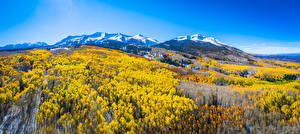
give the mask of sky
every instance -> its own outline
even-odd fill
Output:
[[[91,34],[95,32],[122,33],[130,35],[134,35],[140,33],[146,36],[157,39],[162,42],[176,37],[177,36],[191,34],[200,34],[214,37],[221,41],[250,53],[265,54],[290,53],[300,53],[300,1],[294,0],[194,0],[25,0],[0,0],[0,46],[9,44],[40,41],[53,44],[69,35],[74,35]]]

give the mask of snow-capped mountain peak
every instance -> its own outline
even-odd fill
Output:
[[[191,35],[179,36],[173,39],[179,41],[189,40],[199,42],[208,42],[217,46],[230,46],[224,43],[219,41],[213,37],[207,37],[200,34],[193,34],[195,35]]]
[[[92,34],[88,35],[74,36],[70,36],[56,43],[55,45],[75,45],[94,44],[100,44],[109,41],[114,41],[127,44],[133,44],[149,46],[152,45],[157,44],[158,42],[157,40],[146,37],[140,34],[134,35],[136,36],[131,36],[120,33],[112,33],[99,32]]]
[[[0,47],[0,50],[7,50],[22,49],[29,49],[33,48],[44,47],[49,46],[47,43],[43,42],[38,42],[34,43],[26,43],[16,44],[12,44],[6,45],[2,47]]]
[[[184,40],[190,40],[188,37],[190,36],[178,36],[175,38],[173,39],[179,41]]]
[[[176,40],[180,41],[185,40],[190,40],[197,41],[201,41],[206,37],[200,34],[193,34],[195,35],[191,35],[179,36],[173,39]]]
[[[190,38],[192,40],[196,41],[200,40],[200,41],[204,39],[205,38],[207,38],[205,36],[198,34],[193,34],[195,35],[191,35]]]
[[[138,34],[136,35],[131,38],[128,39],[133,39],[138,40],[144,43],[145,44],[147,44],[147,46],[150,46],[158,43],[158,41],[154,39],[147,37],[146,37],[141,34]]]
[[[145,37],[141,34],[137,34],[133,37],[139,38],[143,38]]]

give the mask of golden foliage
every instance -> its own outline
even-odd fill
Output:
[[[265,113],[279,112],[285,116],[282,122],[299,123],[300,119],[300,99],[299,94],[300,85],[299,80],[288,81],[299,75],[299,64],[273,61],[272,63],[254,63],[261,66],[247,66],[223,64],[215,60],[210,60],[199,58],[195,61],[203,62],[202,67],[208,75],[186,73],[179,68],[170,67],[169,65],[155,61],[150,61],[141,57],[110,49],[83,46],[77,50],[66,53],[52,53],[46,50],[33,50],[18,54],[0,57],[0,104],[2,108],[8,105],[20,103],[25,98],[32,98],[39,94],[41,95],[39,111],[36,117],[38,130],[52,133],[59,129],[72,133],[129,133],[174,132],[190,133],[194,132],[201,133],[216,133],[219,128],[232,127],[239,129],[244,129],[246,120],[244,116],[245,107],[239,107],[235,106],[229,107],[201,105],[196,105],[191,99],[184,97],[185,89],[179,89],[177,93],[175,85],[179,84],[180,79],[202,83],[230,85],[234,91],[241,93],[246,98],[252,101],[256,108],[261,110]],[[240,76],[246,70],[254,70],[258,72],[248,78]],[[208,70],[209,66],[221,68],[223,72],[212,71]],[[197,96],[203,96],[203,92],[198,92]],[[1,109],[1,114],[5,110]],[[278,65],[273,67],[269,65]]]
[[[163,130],[174,120],[174,115],[180,115],[186,112],[194,109],[195,105],[192,100],[188,98],[177,96],[175,85],[180,81],[174,78],[175,73],[165,69],[168,66],[159,62],[133,57],[121,52],[108,49],[94,47],[67,53],[58,53],[54,54],[45,50],[35,50],[24,53],[17,56],[2,57],[1,70],[1,82],[5,84],[1,88],[0,103],[6,103],[13,100],[16,102],[25,95],[33,95],[41,91],[41,101],[40,110],[37,116],[37,120],[39,129],[50,132],[56,128],[64,129],[67,131],[88,133],[121,132],[139,131],[142,132],[148,129],[157,128]],[[20,85],[17,81],[22,82],[24,89],[19,89]]]

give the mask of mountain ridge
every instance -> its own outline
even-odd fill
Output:
[[[74,47],[82,45],[87,45],[96,46],[113,49],[121,50],[130,53],[137,54],[141,54],[145,52],[150,52],[154,48],[161,48],[185,53],[190,54],[194,56],[201,57],[205,57],[212,58],[217,60],[221,60],[233,62],[237,62],[249,65],[250,61],[258,61],[254,56],[220,41],[212,37],[208,37],[198,34],[179,36],[164,42],[160,42],[155,39],[138,34],[132,36],[120,33],[115,33],[97,32],[92,34],[74,35],[66,37],[52,45],[45,44],[41,43],[43,45],[34,45],[30,47],[32,45],[25,45],[25,48],[17,47],[11,47],[15,45],[7,46],[13,49],[13,48],[20,49],[26,49],[39,48],[43,47],[47,49],[61,48],[70,47]]]
[[[195,56],[202,57],[207,57],[219,60],[236,62],[243,63],[249,63],[249,61],[256,61],[258,60],[254,56],[239,49],[231,46],[219,41],[216,39],[212,37],[207,37],[197,34],[192,35],[180,36],[179,36],[170,40],[154,45],[153,46],[153,47],[162,48],[169,50],[177,51],[190,54]]]
[[[156,44],[159,42],[156,40],[139,34],[132,36],[120,33],[113,33],[99,32],[95,32],[97,33],[87,35],[83,35],[79,36],[78,35],[74,36],[69,36],[54,44],[54,46],[59,46],[78,45],[83,45],[94,44],[92,45],[100,44],[108,42],[117,42],[127,44],[135,44],[149,46]]]
[[[196,41],[208,42],[218,46],[228,46],[233,47],[229,45],[218,40],[213,37],[207,37],[203,35],[199,34],[192,34],[194,35],[190,35],[178,36],[173,39],[174,40],[181,41],[186,40],[190,40],[194,41],[198,42]]]
[[[57,42],[53,44],[48,44],[44,42],[30,43],[24,42],[26,43],[11,44],[5,45],[1,47],[0,46],[0,51],[1,49],[3,50],[7,48],[15,49],[19,49],[22,48],[22,45],[19,47],[11,47],[13,46],[17,46],[21,44],[27,44],[30,46],[30,44],[36,44],[43,43],[46,45],[37,45],[34,47],[45,46],[59,46],[78,45],[99,44],[110,41],[117,41],[121,43],[128,44],[132,44],[150,46],[160,43],[162,43],[155,39],[148,37],[145,36],[141,34],[137,34],[133,36],[128,35],[120,33],[112,33],[100,32],[96,32],[92,34],[72,35],[68,36]],[[191,39],[189,40],[197,41],[208,42],[218,46],[222,45],[223,46],[231,46],[227,44],[222,42],[221,42],[213,37],[207,37],[200,34],[192,34],[194,35],[189,35],[179,36],[175,37],[174,40],[178,40]],[[23,47],[26,48],[28,47]]]
[[[35,48],[44,47],[50,46],[50,45],[44,42],[40,42],[32,43],[28,42],[26,43],[10,44],[0,47],[0,50],[13,50],[20,49],[18,50],[27,49],[31,49]]]

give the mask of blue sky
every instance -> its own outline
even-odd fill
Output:
[[[180,35],[199,33],[208,36],[212,36],[224,42],[241,49],[247,52],[264,54],[279,53],[300,53],[300,1],[292,0],[192,0],[91,0],[4,0],[0,1],[0,46],[7,44],[16,43],[44,41],[51,44],[56,42],[69,35],[75,35],[88,34],[96,32],[119,32],[131,35],[139,33],[156,39],[160,41],[164,41]]]

